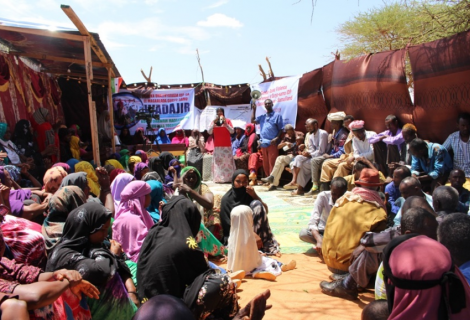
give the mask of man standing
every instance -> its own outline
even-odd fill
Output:
[[[337,112],[328,114],[327,118],[331,123],[331,127],[333,131],[330,138],[331,142],[331,152],[321,155],[311,159],[311,164],[312,187],[311,191],[304,195],[308,196],[312,196],[319,188],[320,173],[322,166],[323,162],[328,159],[336,159],[340,157],[344,152],[344,145],[349,133],[349,132],[343,125],[343,121],[347,115],[343,112]]]
[[[461,113],[458,118],[458,127],[459,131],[452,133],[446,140],[443,145],[448,151],[452,150],[454,154],[453,159],[453,168],[462,170],[465,173],[466,181],[463,187],[470,190],[470,114],[466,113]]]
[[[265,102],[266,113],[260,116],[256,117],[256,104],[253,104],[252,117],[252,123],[256,124],[260,124],[261,150],[263,157],[263,168],[266,175],[270,174],[275,164],[276,159],[279,153],[277,147],[279,138],[282,132],[283,126],[283,120],[281,115],[273,111],[273,103],[271,99],[266,99]],[[250,180],[253,180],[252,173],[250,175]]]

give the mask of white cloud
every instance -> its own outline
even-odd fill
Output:
[[[217,8],[228,3],[230,1],[226,0],[222,0],[218,1],[210,5],[203,9],[212,9]]]
[[[206,20],[197,22],[198,27],[199,26],[208,27],[222,27],[239,28],[243,27],[243,24],[238,20],[234,18],[232,18],[220,13],[216,13],[208,17]]]

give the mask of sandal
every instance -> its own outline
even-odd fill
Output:
[[[287,190],[293,190],[297,189],[297,185],[295,184],[289,183],[283,186],[283,188]]]

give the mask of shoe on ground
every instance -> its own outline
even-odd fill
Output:
[[[323,293],[328,295],[345,299],[350,300],[356,300],[358,299],[358,295],[357,288],[351,290],[346,288],[343,284],[343,280],[338,280],[330,282],[326,281],[322,281],[320,284]]]
[[[329,278],[334,281],[341,280],[345,279],[349,274],[350,273],[339,274],[335,273],[331,273],[333,274],[330,274]]]
[[[289,183],[283,186],[283,188],[287,190],[293,190],[297,189],[297,185]]]
[[[277,186],[271,185],[268,189],[267,191],[273,191],[277,190]]]
[[[238,279],[239,280],[244,279],[245,275],[245,271],[243,270],[239,270],[228,274],[232,280]]]
[[[263,279],[273,281],[276,279],[276,276],[273,274],[272,273],[263,271],[264,272],[258,272],[254,274],[253,273],[253,278],[258,279]]]
[[[281,266],[281,270],[284,272],[295,269],[296,265],[296,261],[295,260],[291,260],[288,264],[284,264]]]
[[[249,180],[256,180],[257,178],[257,177],[256,173],[252,172],[251,172],[249,176]]]
[[[262,181],[266,183],[271,183],[271,185],[274,181],[274,177],[272,176],[267,176],[269,177],[261,178],[261,182]]]

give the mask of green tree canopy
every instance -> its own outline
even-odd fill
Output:
[[[342,24],[337,30],[342,42],[341,54],[343,58],[351,58],[370,53],[405,48],[407,44],[418,44],[432,41],[452,35],[470,29],[470,0],[439,0],[434,1],[402,1],[385,4],[384,6],[357,15],[352,19]]]

